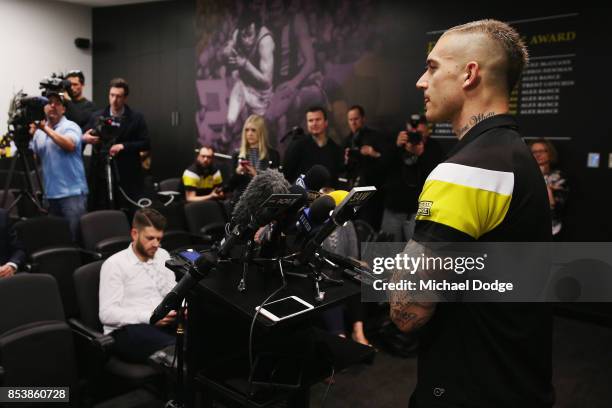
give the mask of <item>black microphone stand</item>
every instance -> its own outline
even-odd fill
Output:
[[[249,239],[246,244],[245,254],[243,258],[243,270],[242,277],[239,283],[238,287],[238,291],[243,292],[247,290],[246,283],[246,279],[248,271],[249,264],[252,259],[254,251],[254,239]]]
[[[340,286],[344,284],[344,281],[340,279],[333,279],[321,271],[325,266],[337,266],[315,251],[313,254],[313,259],[305,264],[298,263],[296,260],[293,264],[297,266],[302,265],[308,267],[310,273],[288,272],[285,274],[301,278],[311,278],[315,294],[315,300],[320,303],[324,301],[325,295],[325,291],[321,291],[323,283],[324,284]]]
[[[177,365],[176,381],[175,394],[176,392],[175,399],[168,400],[164,408],[184,408],[184,373],[183,369],[184,363],[184,348],[185,320],[184,315],[186,308],[186,301],[183,301],[178,308],[177,313],[176,344],[175,342],[175,354]]]

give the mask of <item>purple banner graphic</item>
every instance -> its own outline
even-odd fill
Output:
[[[330,111],[330,136],[339,141],[346,132],[345,116],[349,103],[354,103],[355,95],[345,95],[346,83],[358,81],[362,84],[354,89],[372,88],[369,93],[375,92],[376,81],[367,81],[367,69],[360,68],[375,42],[370,41],[374,25],[370,23],[373,5],[371,1],[301,2],[280,0],[227,2],[216,0],[199,0],[198,5],[197,89],[199,104],[196,119],[200,143],[211,145],[221,152],[229,152],[238,146],[243,122],[249,114],[258,114],[265,117],[273,145],[284,151],[285,145],[279,141],[293,126],[302,125],[305,109],[312,105],[321,105]]]

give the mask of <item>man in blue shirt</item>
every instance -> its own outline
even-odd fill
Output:
[[[75,123],[63,117],[66,109],[59,94],[50,94],[48,102],[44,109],[46,118],[39,123],[29,146],[39,158],[42,164],[42,168],[45,196],[49,204],[49,213],[66,218],[69,222],[74,241],[78,236],[79,222],[80,218],[86,211],[87,195],[88,191],[81,154],[81,128]]]

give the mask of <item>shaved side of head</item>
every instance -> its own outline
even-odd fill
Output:
[[[507,24],[496,20],[480,20],[451,28],[445,32],[443,36],[455,36],[453,43],[456,55],[463,59],[457,63],[464,65],[472,61],[477,62],[482,73],[483,79],[490,86],[502,87],[507,94],[511,93],[528,61],[528,51],[523,41],[515,30]]]

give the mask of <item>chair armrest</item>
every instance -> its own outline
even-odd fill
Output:
[[[34,252],[30,255],[30,258],[35,261],[36,258],[54,254],[58,252],[71,252],[76,251],[83,255],[91,256],[92,259],[97,260],[102,258],[102,254],[98,252],[84,249],[76,246],[56,246],[42,249]]]
[[[81,261],[86,261],[83,263],[89,263],[103,258],[102,254],[94,251],[88,250],[74,246],[58,246],[56,247],[51,247],[39,250],[32,253],[29,258],[30,258],[31,262],[27,263],[22,266],[22,270],[33,273],[38,271],[39,263],[38,261],[49,256],[60,255],[63,253],[70,254],[79,253],[81,257]]]
[[[105,255],[110,255],[110,252],[112,252],[116,249],[121,250],[125,249],[131,242],[131,238],[127,236],[119,236],[115,237],[111,237],[103,240],[97,243],[95,249],[96,251]]]
[[[68,322],[73,332],[74,333],[87,341],[100,351],[106,353],[110,350],[114,343],[114,339],[111,335],[106,335],[96,330],[94,330],[85,325],[77,319],[71,318]]]
[[[99,252],[85,249],[81,248],[78,248],[78,249],[82,256],[87,257],[90,261],[91,262],[98,260],[103,259],[103,254]]]

